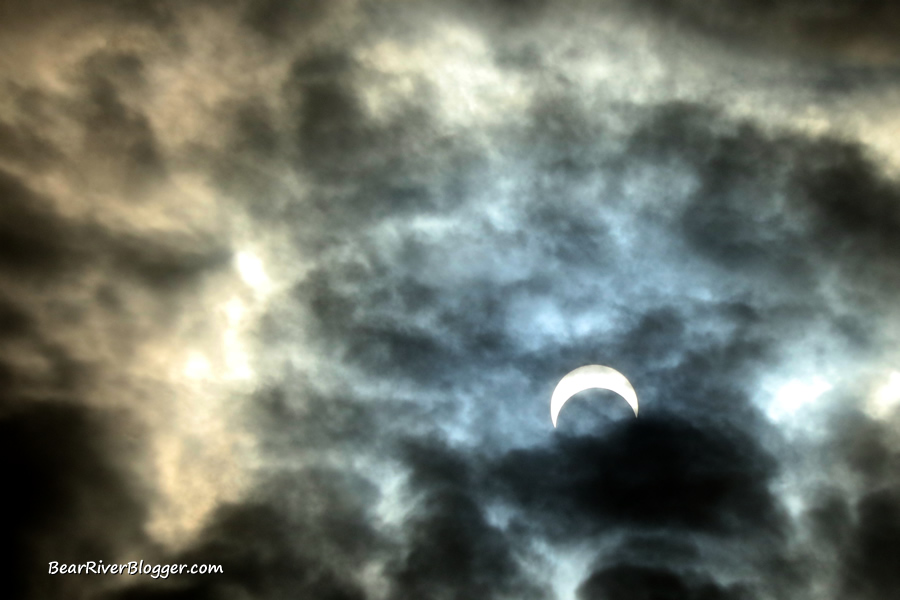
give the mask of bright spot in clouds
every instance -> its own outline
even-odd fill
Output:
[[[224,308],[228,322],[223,335],[224,356],[227,370],[226,376],[230,379],[250,379],[253,375],[250,365],[250,361],[247,351],[242,342],[241,323],[244,319],[247,309],[238,297],[233,297],[225,304]]]
[[[237,297],[231,298],[225,306],[225,310],[229,324],[236,325],[243,319],[246,309],[244,305]]]
[[[873,417],[882,419],[887,417],[900,403],[900,372],[894,370],[891,374],[887,383],[877,390],[873,398],[871,398],[866,411]]]
[[[270,280],[266,273],[261,260],[255,255],[249,252],[239,252],[236,257],[236,267],[243,281],[257,292],[266,292],[270,284]]]
[[[190,379],[206,379],[210,377],[212,371],[210,362],[202,354],[194,352],[190,355],[183,370],[183,374]]]
[[[821,377],[817,376],[810,380],[792,379],[777,389],[767,411],[769,416],[772,420],[779,421],[795,415],[800,409],[815,402],[820,396],[833,388],[832,384]]]

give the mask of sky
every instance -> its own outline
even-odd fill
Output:
[[[0,535],[10,555],[0,563],[2,597],[25,600],[302,599],[345,600],[889,600],[900,586],[900,238],[900,6],[886,0],[596,0],[199,0],[1,0],[0,5],[0,478]],[[627,375],[641,400],[639,418],[611,391],[585,391],[568,401],[554,429],[548,405],[560,377],[586,363],[607,365]],[[48,563],[222,564],[221,575],[49,575]]]

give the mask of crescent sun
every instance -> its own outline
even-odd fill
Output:
[[[556,428],[558,415],[566,402],[574,395],[584,390],[591,389],[603,389],[613,391],[627,401],[632,408],[636,418],[638,414],[638,401],[636,393],[628,379],[621,373],[612,368],[600,365],[588,365],[577,368],[565,375],[558,383],[552,395],[550,408],[553,425]]]

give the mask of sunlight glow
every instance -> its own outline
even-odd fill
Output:
[[[811,380],[801,380],[795,379],[789,381],[777,390],[767,412],[771,419],[779,421],[796,414],[800,409],[813,403],[823,394],[833,389],[833,385],[821,377],[816,376]]]
[[[867,411],[872,417],[881,419],[885,418],[895,409],[900,405],[900,372],[894,370],[891,374],[886,384],[877,390],[867,406]]]
[[[224,306],[224,310],[227,317],[228,323],[223,334],[223,346],[225,362],[227,371],[225,375],[228,379],[246,380],[253,377],[253,372],[250,366],[250,359],[242,339],[242,325],[247,309],[243,302],[238,298],[233,296]]]
[[[270,285],[270,280],[265,271],[262,261],[255,255],[249,252],[239,252],[236,257],[236,267],[242,279],[245,283],[256,291],[261,292],[267,291]]]
[[[225,307],[226,316],[230,325],[236,325],[241,322],[246,312],[246,308],[242,302],[238,298],[234,297],[229,300]]]
[[[211,365],[207,358],[203,355],[195,352],[190,355],[183,370],[183,374],[190,379],[208,379],[212,373]]]

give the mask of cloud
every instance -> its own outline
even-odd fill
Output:
[[[2,209],[4,234],[0,249],[0,268],[25,280],[36,280],[69,276],[76,277],[95,266],[108,268],[147,286],[165,289],[192,281],[228,263],[229,253],[216,242],[182,236],[170,236],[170,240],[146,239],[133,235],[122,235],[108,231],[96,223],[73,221],[59,215],[48,200],[34,193],[15,177],[0,170],[0,191],[5,201]]]
[[[733,2],[711,4],[686,0],[639,2],[634,10],[652,14],[653,18],[685,25],[695,31],[725,40],[729,36],[741,36],[752,47],[761,48],[768,44],[807,54],[814,52],[865,62],[891,62],[891,55],[896,50],[893,37],[890,33],[900,17],[895,4],[889,1],[877,0],[862,3],[840,0],[813,3],[802,0],[777,3]]]
[[[892,424],[872,420],[862,415],[840,411],[831,418],[832,431],[824,447],[828,457],[839,469],[847,469],[860,483],[859,488],[849,493],[833,485],[818,489],[805,516],[823,549],[827,549],[837,554],[839,567],[835,589],[842,593],[875,600],[889,597],[897,584],[894,571],[889,568],[889,556],[896,551],[900,513],[897,507],[898,482],[896,467],[900,458],[891,432]]]
[[[207,598],[225,598],[237,593],[250,594],[263,597],[300,593],[314,596],[349,600],[366,597],[362,585],[362,567],[374,556],[383,552],[384,543],[369,525],[367,500],[374,492],[370,483],[343,472],[311,469],[262,485],[257,500],[235,505],[224,505],[214,514],[199,539],[177,555],[165,560],[182,564],[207,564],[222,565],[223,573],[204,577],[181,575],[129,587],[113,596],[120,599],[200,597]]]
[[[471,458],[436,444],[413,443],[404,448],[411,469],[412,510],[404,524],[405,547],[401,557],[390,565],[388,571],[394,586],[393,596],[397,598],[432,596],[459,598],[475,596],[501,598],[521,597],[542,598],[547,594],[527,571],[521,561],[525,548],[517,548],[507,534],[490,523],[471,479]]]
[[[667,598],[682,600],[857,597],[880,600],[898,585],[887,558],[897,553],[896,414],[865,415],[870,396],[896,364],[899,190],[887,163],[851,127],[840,129],[836,96],[890,90],[893,10],[885,4],[700,4],[679,0],[597,9],[568,2],[336,3],[271,1],[210,4],[70,2],[60,6],[0,4],[0,15],[18,28],[26,65],[1,74],[9,97],[0,110],[0,435],[7,481],[23,490],[3,508],[24,517],[7,532],[21,556],[8,580],[15,597],[205,598],[305,596],[331,598]],[[33,569],[49,560],[111,560],[138,553],[158,562],[221,563],[224,575],[115,582],[41,578]],[[567,404],[558,431],[549,426],[548,403],[554,383],[568,370],[588,362],[610,364],[628,375],[641,397],[641,418],[598,391]],[[811,381],[827,381],[829,389],[777,424],[767,417],[772,402]],[[237,257],[252,255],[266,275],[265,294],[242,281]],[[229,355],[246,357],[242,378],[229,377]],[[189,367],[193,357],[206,366],[200,378]],[[811,113],[832,127],[813,131]]]
[[[70,237],[64,223],[53,214],[44,200],[38,197],[14,176],[0,172],[0,194],[4,196],[3,213],[4,233],[0,256],[0,263],[8,270],[24,274],[28,277],[38,277],[59,272],[70,261],[78,261],[78,255],[83,251],[78,246],[69,242]]]
[[[868,494],[859,501],[856,508],[858,525],[850,539],[844,558],[847,571],[845,575],[847,591],[865,598],[881,599],[888,598],[892,590],[896,589],[898,579],[888,557],[898,549],[898,541],[900,534],[900,511],[897,507],[898,489],[876,491]]]
[[[710,429],[680,421],[674,416],[661,417],[649,416],[608,432],[604,437],[561,439],[550,447],[514,451],[503,458],[489,477],[502,495],[534,515],[529,521],[566,536],[593,534],[618,526],[640,529],[645,527],[747,536],[778,534],[784,525],[775,500],[767,490],[775,469],[774,460],[741,433],[724,429],[720,423]]]
[[[657,569],[624,565],[619,565],[598,570],[591,574],[578,588],[578,598],[585,600],[601,599],[616,600],[631,598],[658,598],[668,600],[736,600],[752,597],[747,591],[739,587],[726,587],[698,576],[684,575],[664,569]]]
[[[751,598],[768,589],[803,594],[812,587],[807,555],[790,545],[798,529],[775,489],[791,465],[783,438],[757,405],[759,381],[811,345],[840,366],[845,348],[864,346],[872,353],[886,341],[877,331],[852,337],[847,324],[864,323],[872,301],[889,311],[881,277],[858,268],[867,259],[877,269],[891,269],[893,250],[883,242],[893,226],[887,200],[896,192],[874,162],[852,143],[782,131],[775,134],[700,106],[679,104],[646,109],[632,130],[583,167],[586,179],[606,181],[601,193],[583,193],[558,162],[539,162],[504,195],[472,164],[452,162],[455,178],[480,180],[506,209],[493,216],[477,201],[445,203],[437,186],[423,188],[423,201],[411,212],[403,204],[355,217],[356,196],[334,197],[334,204],[311,212],[347,235],[313,232],[296,243],[321,251],[315,268],[293,290],[293,307],[281,307],[284,322],[305,313],[304,339],[342,369],[342,391],[323,395],[282,391],[272,407],[288,434],[275,449],[296,448],[314,454],[338,446],[361,457],[415,441],[392,468],[408,475],[406,495],[396,500],[409,510],[401,520],[397,552],[382,556],[389,589],[422,595],[477,590],[482,596],[540,592],[544,575],[523,576],[521,550],[545,543],[567,545],[619,534],[630,540],[645,536],[671,545],[679,535],[702,536],[702,540],[667,557],[633,547],[627,563],[603,563],[580,587],[581,595],[667,593],[674,598]],[[634,379],[647,409],[638,421],[618,421],[611,413],[582,412],[587,429],[548,438],[540,390],[584,355],[621,362]],[[816,184],[836,168],[865,193],[840,195]],[[546,133],[537,122],[535,148],[555,148],[568,138],[557,129]],[[362,160],[344,166],[364,181],[382,168]],[[860,228],[840,212],[841,197],[856,197]],[[765,581],[753,585],[742,569],[768,569]],[[464,441],[440,445],[429,440],[443,431]],[[585,118],[570,104],[559,107],[573,122]],[[669,186],[645,180],[647,173],[664,173]],[[833,287],[825,273],[854,284],[852,288]],[[719,552],[743,557],[725,565],[713,558]],[[520,175],[515,160],[492,167]],[[334,183],[334,166],[324,165],[322,182]],[[508,510],[509,522],[495,521],[491,510]],[[491,565],[497,579],[486,579],[480,565]],[[440,225],[418,230],[417,217]],[[450,569],[449,547],[461,561]],[[546,202],[545,189],[555,190],[554,203]],[[327,380],[302,386],[329,388]],[[640,240],[624,242],[623,229]],[[678,261],[660,258],[677,251]]]
[[[127,451],[112,441],[109,428],[128,426],[114,415],[104,414],[62,402],[46,400],[36,405],[9,402],[5,389],[0,428],[2,451],[0,469],[6,486],[15,493],[4,494],[0,506],[4,515],[3,536],[14,550],[8,554],[2,568],[7,594],[16,598],[59,597],[76,594],[95,586],[90,583],[46,576],[48,563],[55,560],[65,564],[80,563],[103,556],[115,556],[148,545],[143,530],[145,510],[125,466]]]
[[[249,27],[257,33],[265,40],[284,40],[289,39],[299,31],[304,31],[317,23],[328,9],[328,3],[321,0],[304,0],[297,2],[281,0],[265,0],[261,2],[248,3],[244,17]]]

